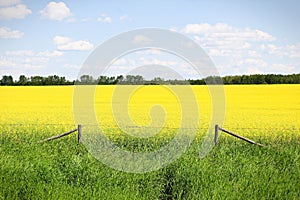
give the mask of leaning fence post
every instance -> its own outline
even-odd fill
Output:
[[[70,131],[59,135],[53,136],[49,138],[39,141],[39,143],[47,142],[53,140],[63,137],[77,131],[79,129],[75,129]]]
[[[264,145],[261,144],[253,141],[249,139],[244,137],[231,132],[219,127],[218,128],[219,130],[235,137],[245,141],[249,143],[258,145],[259,146],[263,147]]]
[[[218,132],[219,128],[217,124],[215,126],[215,133],[214,140],[215,146],[218,142]]]
[[[77,131],[78,129],[78,143],[81,143],[82,141],[82,125],[79,124],[78,127]]]

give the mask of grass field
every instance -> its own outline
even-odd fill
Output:
[[[77,144],[77,139],[74,134],[51,142],[39,144],[39,140],[68,131],[75,128],[72,112],[73,86],[17,87],[0,87],[0,106],[1,110],[0,121],[0,199],[300,199],[300,85],[236,85],[234,86],[225,86],[226,100],[226,112],[224,128],[248,137],[258,142],[265,144],[264,148],[254,146],[221,133],[218,145],[203,159],[198,158],[202,140],[210,123],[211,111],[211,104],[209,93],[205,86],[192,86],[197,98],[200,111],[199,131],[197,136],[188,150],[177,160],[166,167],[157,171],[141,174],[128,173],[114,170],[103,164],[90,155],[83,144]],[[124,136],[117,128],[112,116],[111,105],[112,96],[115,86],[98,86],[95,98],[95,109],[99,122],[112,140],[120,146],[128,149],[146,151],[150,148],[148,143],[155,144],[154,149],[166,144],[173,136],[173,129],[178,127],[180,123],[180,109],[176,96],[159,86],[146,86],[134,94],[129,102],[129,110],[133,121],[140,125],[146,125],[150,123],[149,110],[153,104],[163,104],[167,115],[165,126],[169,128],[159,135],[149,140],[142,140]]]

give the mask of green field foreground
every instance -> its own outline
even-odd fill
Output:
[[[1,199],[246,199],[299,199],[300,193],[300,152],[299,147],[300,143],[298,137],[292,138],[288,141],[284,140],[277,141],[277,145],[268,146],[263,148],[225,137],[220,138],[219,144],[203,159],[199,159],[200,142],[194,142],[189,150],[179,159],[165,168],[158,171],[141,174],[134,174],[113,170],[92,157],[82,144],[78,145],[75,136],[69,136],[63,139],[42,144],[37,144],[29,139],[21,136],[18,141],[8,137],[1,137],[1,168],[0,172],[1,180],[1,186],[0,195]],[[130,144],[129,140],[123,144],[125,146]],[[268,144],[268,138],[263,141]]]
[[[261,147],[249,144],[221,133],[218,144],[205,158],[198,158],[205,130],[199,128],[199,134],[190,147],[180,158],[166,167],[157,171],[140,174],[128,173],[114,170],[98,161],[88,152],[83,144],[78,144],[76,134],[72,134],[63,138],[45,143],[38,143],[41,139],[73,129],[75,125],[70,122],[69,109],[69,99],[72,93],[72,87],[51,87],[47,89],[38,87],[0,87],[0,96],[3,100],[0,104],[4,114],[0,116],[0,199],[300,199],[300,134],[299,119],[300,105],[299,100],[300,94],[299,85],[291,86],[226,86],[227,102],[227,112],[224,127],[235,132],[250,138],[265,145]],[[172,134],[151,140],[140,140],[118,134],[118,130],[111,129],[112,140],[121,147],[127,149],[133,149],[137,146],[142,148],[138,150],[147,151],[154,144],[158,148],[168,142]],[[64,112],[55,119],[51,114],[60,110]],[[66,119],[64,127],[56,123],[58,119]],[[63,101],[53,99],[55,95],[65,96]],[[30,100],[31,90],[38,91],[34,94],[36,99]],[[53,119],[53,123],[45,124],[48,119]],[[42,116],[39,110],[44,110],[46,115]],[[31,105],[27,104],[33,101]]]

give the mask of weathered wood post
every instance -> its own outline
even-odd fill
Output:
[[[218,142],[218,132],[219,128],[217,124],[215,126],[215,133],[214,140],[215,146]]]
[[[82,125],[79,124],[77,129],[78,133],[78,143],[81,143],[82,141]]]

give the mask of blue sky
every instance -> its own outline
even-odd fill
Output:
[[[81,66],[90,53],[100,44],[110,38],[123,32],[139,28],[154,27],[175,31],[185,35],[199,44],[212,59],[221,75],[265,73],[280,73],[285,74],[300,73],[300,1],[294,0],[263,0],[243,1],[225,0],[153,1],[48,1],[5,0],[0,0],[0,75],[12,75],[17,79],[22,73],[27,76],[38,75],[45,76],[55,74],[65,76],[69,79],[75,79]],[[111,75],[125,73],[121,70],[129,65],[171,64],[179,61],[169,56],[163,56],[153,52],[133,56],[127,55],[114,64],[118,66],[111,71]],[[185,78],[194,77],[192,73],[187,73]]]

